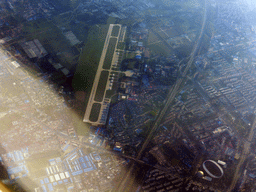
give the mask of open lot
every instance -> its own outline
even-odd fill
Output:
[[[188,55],[191,50],[191,46],[195,40],[196,35],[199,31],[195,29],[187,31],[183,29],[183,28],[179,26],[175,26],[171,27],[160,25],[162,24],[157,24],[157,26],[152,27],[149,33],[147,45],[154,54],[158,54],[167,56],[174,53],[184,55]],[[161,22],[161,20],[158,21]]]
[[[49,159],[60,157],[61,155],[60,151],[46,151],[48,152],[44,152],[33,155],[27,159],[29,160],[26,161],[29,170],[32,175],[35,174],[37,176],[39,175],[46,176],[47,173],[46,172],[45,168],[48,166],[50,166],[49,161]]]
[[[152,52],[153,53],[163,55],[168,55],[173,53],[172,50],[171,50],[161,41],[157,41],[159,42],[156,42],[153,44],[148,45],[148,46]]]

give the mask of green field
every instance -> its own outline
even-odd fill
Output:
[[[98,103],[94,103],[91,109],[91,111],[89,119],[90,121],[94,122],[98,121],[98,119],[101,107],[101,104]]]
[[[23,32],[24,30],[24,35],[27,41],[38,39],[48,53],[55,54],[61,54],[59,58],[63,58],[62,63],[65,67],[70,68],[71,68],[72,65],[76,63],[78,54],[80,53],[76,50],[73,50],[69,42],[66,38],[62,33],[61,30],[50,21],[43,19],[38,19],[38,20],[25,23],[24,25]]]
[[[150,23],[150,27],[148,36],[148,40],[146,44],[152,52],[153,56],[155,54],[168,56],[169,55],[175,53],[182,55],[187,55],[188,51],[187,52],[188,43],[184,42],[183,43],[183,39],[189,39],[189,41],[193,43],[198,33],[201,28],[202,18],[202,7],[200,1],[196,0],[183,2],[171,0],[161,0],[158,1],[165,5],[165,8],[161,14],[162,10],[157,7],[147,10],[145,14],[150,15],[156,15],[160,14],[164,17],[154,17]],[[181,36],[182,34],[186,34],[186,38]],[[157,1],[153,0],[151,1]]]
[[[119,42],[117,45],[117,49],[119,49],[124,50],[125,48],[125,42]]]
[[[87,41],[84,47],[80,56],[73,81],[73,86],[76,91],[85,91],[87,92],[91,90],[98,66],[102,52],[106,37],[109,27],[110,24],[114,24],[116,21],[116,19],[112,17],[109,17],[106,25],[95,25],[91,27],[88,33]]]
[[[108,81],[109,72],[107,71],[102,71],[101,74],[97,88],[97,89],[94,100],[98,102],[102,102],[104,95],[106,87],[107,79]]]
[[[154,27],[149,31],[148,41],[147,44],[151,51],[156,54],[166,55],[166,56],[173,53],[173,49],[167,41],[170,37],[172,37],[176,35],[179,35],[177,31],[173,28],[169,28],[169,30],[165,30],[163,33],[163,31],[158,29],[158,26]]]
[[[75,74],[73,80],[73,86],[76,91],[85,91],[88,98],[89,98],[89,94],[91,90],[100,59],[105,40],[108,29],[108,25],[104,25],[102,26],[94,26],[90,29],[87,42],[84,47],[81,54]]]
[[[60,5],[65,11],[71,10],[75,9],[78,5],[79,4],[79,0],[53,0],[53,3],[56,4]]]
[[[186,1],[168,0],[151,0],[149,1],[156,5],[154,8],[147,10],[149,12],[153,12],[152,14],[157,14],[152,11],[158,11],[158,13],[163,14],[168,11],[178,12],[182,9],[181,8],[186,11],[191,11],[191,9],[197,8],[201,5],[200,0],[192,0]],[[160,9],[156,9],[156,7],[159,8],[157,7],[162,6],[169,9],[164,10]]]
[[[118,26],[114,26],[112,30],[111,36],[117,37],[119,33],[120,27]]]
[[[110,69],[112,60],[113,59],[113,55],[114,53],[117,40],[117,38],[111,38],[109,42],[109,43],[105,59],[103,66],[103,69]]]
[[[85,42],[87,38],[88,32],[91,26],[87,21],[91,18],[89,17],[87,18],[82,15],[76,15],[74,16],[71,12],[67,12],[66,14],[57,15],[52,18],[53,23],[60,28],[65,29],[65,31],[72,31],[81,42]],[[79,23],[71,22],[74,19],[77,18],[79,19]],[[84,18],[83,20],[79,18]],[[73,15],[74,17],[71,16]],[[71,19],[72,17],[73,19]]]
[[[134,59],[136,55],[137,54],[133,51],[126,51],[124,55],[123,60],[128,59]]]
[[[27,41],[28,40],[38,39],[40,42],[48,52],[58,54],[56,53],[61,52],[70,49],[70,47],[69,43],[61,32],[61,30],[51,23],[46,20],[42,19],[39,19],[39,20],[27,23],[24,26],[24,33]]]
[[[82,96],[79,101],[75,109],[81,118],[83,117],[90,95],[91,90],[97,70],[100,59],[108,30],[110,24],[114,24],[117,20],[115,18],[109,17],[106,25],[95,25],[91,27],[88,33],[88,37],[84,47],[83,47],[74,76],[72,82],[72,87],[74,88],[75,92]],[[79,124],[77,130],[82,136],[83,130],[83,126]],[[89,124],[84,126],[89,127]]]
[[[162,42],[159,42],[152,44],[148,46],[150,49],[152,53],[163,55],[167,55],[165,56],[172,54],[173,52],[172,50],[165,45],[166,44]]]
[[[158,35],[164,39],[168,39],[176,36],[181,35],[177,30],[178,30],[180,29],[175,30],[176,27],[171,27],[169,28],[163,28],[163,30],[155,29],[154,30],[157,34],[158,32]]]

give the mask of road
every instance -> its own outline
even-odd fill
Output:
[[[236,168],[234,176],[231,184],[227,192],[231,192],[233,191],[236,184],[238,180],[239,179],[242,172],[242,166],[243,164],[250,152],[250,147],[253,137],[255,133],[256,127],[256,118],[255,118],[249,134],[248,140],[245,141],[243,148],[242,154],[241,154],[239,162]]]
[[[207,0],[205,0],[204,3],[204,13],[203,22],[200,34],[197,42],[193,49],[192,53],[190,54],[190,58],[182,75],[176,82],[174,86],[172,87],[167,96],[167,100],[165,105],[161,111],[156,119],[155,123],[150,132],[142,147],[139,152],[137,157],[136,158],[137,160],[141,159],[143,153],[150,141],[154,135],[155,132],[159,126],[167,110],[170,106],[170,105],[174,100],[175,97],[183,82],[185,81],[187,73],[193,63],[195,57],[197,53],[199,47],[201,43],[205,28],[206,20],[206,14],[207,10],[206,8]],[[130,191],[130,189],[133,185],[134,181],[134,178],[131,178],[131,174],[133,171],[135,167],[135,163],[133,162],[125,177],[119,184],[117,187],[117,191],[121,192]]]

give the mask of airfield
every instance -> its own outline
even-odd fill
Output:
[[[126,32],[126,28],[119,24],[110,24],[103,48],[98,67],[93,84],[88,103],[87,104],[83,121],[89,123],[93,125],[105,125],[107,118],[109,108],[112,97],[115,93],[115,91],[111,91],[116,88],[116,85],[119,78],[119,73],[117,69],[118,61],[122,58],[122,54],[123,50],[117,48],[119,43],[124,42]]]

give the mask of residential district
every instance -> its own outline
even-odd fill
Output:
[[[0,162],[7,170],[1,179],[5,184],[16,191],[153,191],[256,191],[255,111],[256,85],[256,52],[255,15],[244,1],[225,1],[215,0],[187,2],[159,2],[147,0],[126,2],[121,0],[105,1],[52,1],[24,1],[9,0],[0,2],[1,50],[0,94],[1,144]],[[98,58],[90,60],[90,68],[94,62],[96,65],[89,75],[83,77],[85,90],[77,90],[70,85],[79,76],[81,68],[86,62],[83,55],[89,55],[91,33],[94,37],[93,45],[100,45]],[[83,99],[77,96],[82,92]]]

